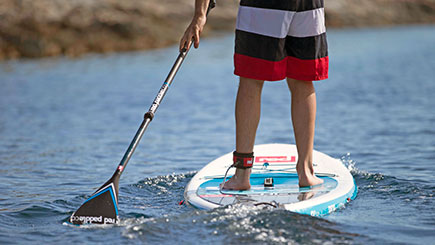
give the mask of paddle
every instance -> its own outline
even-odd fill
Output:
[[[188,52],[188,49],[183,49],[180,52],[173,66],[153,102],[148,112],[145,113],[144,118],[140,126],[112,177],[104,184],[89,198],[72,214],[68,221],[72,224],[76,225],[89,224],[115,224],[119,222],[118,209],[118,201],[119,179],[143,135],[149,124],[152,120],[161,102]],[[215,6],[215,0],[210,0],[207,13]]]

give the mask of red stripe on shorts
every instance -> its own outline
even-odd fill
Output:
[[[287,62],[286,58],[280,61],[270,61],[235,53],[234,57],[234,61],[235,67],[234,74],[243,77],[260,80],[276,81],[284,79],[286,76]]]
[[[270,61],[235,53],[234,58],[235,69],[234,74],[243,77],[260,80],[275,81],[282,80],[287,77],[294,79],[308,81],[328,79],[328,72],[329,58],[327,57],[311,60],[304,60],[292,57],[287,57],[280,61]]]
[[[328,77],[328,72],[329,60],[328,56],[321,58],[310,60],[304,60],[289,56],[287,58],[287,77],[298,80],[311,81],[327,79]]]

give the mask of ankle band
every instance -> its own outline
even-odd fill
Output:
[[[252,168],[254,161],[254,153],[239,153],[235,151],[233,153],[233,164],[232,166],[234,167],[243,169]]]

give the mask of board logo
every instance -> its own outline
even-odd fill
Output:
[[[281,163],[296,162],[296,156],[258,156],[255,158],[255,162],[258,163],[267,163],[265,162],[272,163]]]

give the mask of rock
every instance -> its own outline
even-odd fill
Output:
[[[193,11],[194,0],[72,0],[0,0],[0,59],[6,59],[24,57],[37,57],[61,55],[76,56],[90,52],[109,52],[157,48],[177,43],[191,19]],[[435,23],[435,0],[325,0],[326,17],[328,27],[362,26],[374,26],[419,23]],[[234,0],[220,0],[217,7],[210,16],[204,32],[205,35],[218,31],[234,29],[238,2]]]
[[[333,27],[356,26],[375,26],[396,25],[405,24],[428,23],[435,23],[435,0],[356,0],[352,1],[348,0],[325,0],[325,4],[327,25]]]

